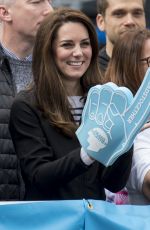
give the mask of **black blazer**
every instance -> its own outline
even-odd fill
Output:
[[[90,166],[86,166],[82,161],[80,157],[80,145],[76,137],[72,138],[66,136],[53,127],[48,120],[44,119],[39,110],[30,102],[32,97],[30,93],[24,92],[17,97],[12,107],[10,121],[10,130],[16,151],[19,158],[22,172],[26,187],[26,193],[25,200],[52,200],[75,199],[105,199],[104,187],[113,192],[118,191],[124,187],[128,178],[130,172],[132,155],[132,150],[122,156],[110,167],[106,168],[102,164],[95,162]]]

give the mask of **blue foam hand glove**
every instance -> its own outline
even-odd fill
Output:
[[[88,94],[86,103],[83,111],[82,118],[82,122],[76,133],[81,145],[87,154],[101,163],[106,166],[112,165],[116,160],[121,155],[126,152],[130,149],[137,134],[145,123],[150,115],[150,67],[146,74],[142,84],[134,98],[129,88],[123,87],[119,87],[113,83],[109,83],[102,85],[98,85],[91,88]]]

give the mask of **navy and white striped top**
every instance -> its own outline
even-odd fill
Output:
[[[83,100],[82,96],[72,96],[68,97],[69,102],[71,106],[71,112],[76,123],[78,125],[80,124],[81,118],[82,113],[84,105],[84,98]]]

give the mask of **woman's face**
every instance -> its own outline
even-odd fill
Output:
[[[83,24],[75,22],[67,22],[59,28],[56,39],[54,43],[54,48],[53,46],[55,57],[54,56],[55,60],[57,66],[62,73],[63,78],[68,81],[77,81],[81,78],[88,68],[90,64],[92,56],[92,49],[90,41],[89,34],[86,28]]]
[[[144,71],[144,75],[145,74],[148,68],[149,66],[150,68],[150,38],[146,40],[144,44],[141,58],[141,62],[143,66]]]

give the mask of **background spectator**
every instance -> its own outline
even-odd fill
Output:
[[[31,70],[32,50],[34,43],[35,36],[38,28],[41,22],[47,15],[52,9],[49,0],[39,1],[35,5],[34,1],[16,0],[15,1],[9,0],[0,0],[1,37],[0,50],[0,200],[22,200],[24,193],[24,188],[20,173],[18,162],[11,138],[9,133],[8,126],[9,119],[10,113],[10,109],[15,96],[20,90],[25,88],[31,81],[32,77]]]
[[[130,31],[122,36],[115,45],[112,54],[105,77],[106,82],[110,81],[115,83],[120,86],[125,86],[129,88],[135,96],[137,91],[141,84],[147,69],[150,65],[150,30],[146,29],[138,29],[136,30]],[[149,141],[150,128],[148,128],[140,132],[135,140],[134,145],[133,161],[130,176],[127,185],[129,196],[129,203],[134,204],[150,204],[150,157],[150,139]],[[116,199],[114,196],[114,200]]]

